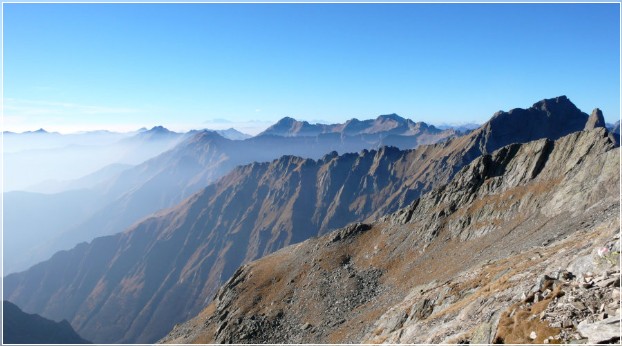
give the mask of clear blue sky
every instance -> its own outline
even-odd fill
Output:
[[[620,6],[616,4],[4,4],[4,129],[21,131],[42,127],[66,132],[99,128],[128,129],[161,124],[174,129],[238,127],[249,132],[287,116],[313,121],[340,122],[353,117],[364,119],[391,112],[431,123],[485,122],[495,111],[528,106],[539,100],[564,94],[586,113],[599,106],[609,123],[618,120],[620,112]]]

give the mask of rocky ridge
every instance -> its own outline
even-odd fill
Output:
[[[214,301],[195,318],[174,328],[161,342],[180,343],[265,343],[432,343],[551,342],[572,340],[593,341],[590,330],[619,328],[619,297],[613,286],[619,285],[619,276],[612,269],[619,265],[617,255],[602,258],[603,247],[611,254],[619,253],[619,152],[604,128],[570,134],[556,141],[546,140],[510,145],[475,160],[460,171],[451,182],[426,194],[405,208],[368,224],[354,224],[338,231],[284,249],[241,267],[214,297]],[[568,319],[563,312],[569,302],[578,299],[586,307]],[[575,283],[569,278],[582,278]]]
[[[121,172],[112,178],[97,185],[94,194],[101,203],[88,213],[78,213],[71,209],[68,214],[86,215],[81,221],[55,228],[54,236],[37,247],[19,250],[27,253],[29,260],[17,268],[22,269],[47,258],[57,251],[71,248],[80,242],[92,240],[96,237],[117,233],[129,227],[134,223],[161,209],[173,207],[240,165],[274,160],[284,155],[294,155],[305,158],[318,159],[332,151],[344,153],[378,148],[384,145],[391,145],[404,149],[410,149],[422,144],[436,143],[458,135],[456,131],[450,130],[443,131],[431,128],[422,123],[412,131],[395,136],[390,128],[381,128],[372,134],[355,135],[335,133],[322,133],[315,136],[288,137],[272,135],[264,135],[238,140],[227,139],[216,131],[192,131],[183,135],[184,140],[171,149],[136,166]],[[159,126],[136,135],[141,139],[162,138],[178,135]],[[29,231],[36,233],[41,227],[31,227]],[[27,228],[30,224],[24,223],[21,228]]]
[[[220,285],[231,276],[240,265],[268,254],[285,246],[325,233],[354,221],[372,220],[407,206],[423,193],[448,183],[460,169],[477,158],[501,146],[545,137],[553,139],[584,128],[588,117],[563,96],[538,102],[528,109],[497,113],[490,122],[466,136],[406,151],[390,148],[343,155],[329,154],[316,161],[289,156],[267,163],[256,163],[240,167],[176,207],[149,217],[121,234],[95,239],[91,244],[82,244],[71,250],[62,252],[23,273],[8,276],[5,280],[5,295],[28,309],[56,319],[68,318],[81,334],[96,342],[154,342],[175,324],[191,318],[209,302]],[[372,284],[379,272],[372,271],[360,277],[360,282]],[[199,151],[204,140],[197,137],[190,144]],[[216,144],[224,139],[205,133]],[[527,125],[548,130],[524,130]],[[504,133],[503,137],[495,136],[496,131]]]
[[[276,136],[293,137],[316,136],[330,134],[339,134],[345,136],[363,136],[369,140],[373,138],[380,139],[387,136],[396,136],[405,138],[412,137],[417,137],[417,144],[428,144],[437,142],[441,139],[456,136],[457,132],[452,129],[441,130],[432,125],[429,125],[423,122],[415,122],[410,119],[403,118],[396,114],[389,114],[385,115],[381,115],[374,119],[365,120],[351,119],[341,124],[311,124],[306,121],[299,121],[290,117],[285,117],[258,135],[263,136],[269,135]]]

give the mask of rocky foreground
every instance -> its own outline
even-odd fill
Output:
[[[619,271],[620,231],[619,149],[603,127],[571,134],[554,141],[544,139],[522,144],[512,144],[475,160],[461,170],[451,182],[424,195],[409,206],[369,224],[354,224],[322,237],[308,240],[241,267],[219,291],[212,302],[196,318],[175,327],[162,343],[469,343],[580,343],[615,342],[620,340],[620,275]]]

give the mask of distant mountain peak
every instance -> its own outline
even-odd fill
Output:
[[[399,122],[403,122],[407,120],[406,119],[400,116],[395,113],[390,113],[392,114],[379,115],[376,120],[384,121],[391,120]]]
[[[282,118],[275,124],[289,124],[295,122],[297,122],[297,120],[291,117],[287,116],[286,116]]]
[[[293,118],[286,116],[273,125],[268,128],[259,135],[295,136],[300,134],[313,136],[322,133],[324,125],[317,124],[313,125],[305,121],[299,121]]]
[[[160,125],[152,127],[150,130],[146,131],[148,132],[157,133],[168,133],[173,132]]]

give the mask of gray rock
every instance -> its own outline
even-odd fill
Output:
[[[604,119],[602,112],[599,108],[595,108],[592,112],[587,121],[584,129],[586,130],[590,130],[599,127],[606,127]]]
[[[488,323],[482,323],[477,327],[472,336],[470,342],[472,344],[491,344],[494,336],[495,330],[492,324]]]
[[[581,335],[588,338],[588,342],[592,344],[601,343],[620,339],[620,316],[614,317],[592,323],[584,321],[578,324],[578,330]]]
[[[620,277],[616,277],[605,280],[599,281],[595,284],[598,286],[602,288],[607,287],[612,285],[616,287],[620,287]]]

